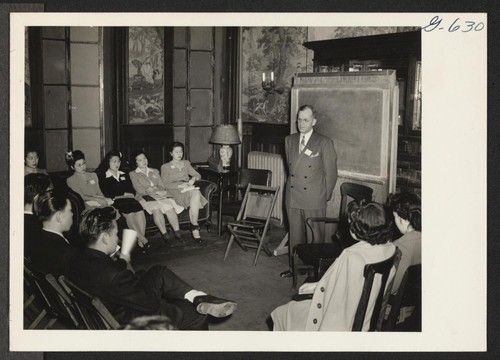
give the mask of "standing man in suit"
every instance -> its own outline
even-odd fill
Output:
[[[285,137],[285,149],[289,174],[286,186],[285,202],[289,223],[289,259],[290,269],[293,248],[298,244],[306,242],[306,219],[310,217],[325,217],[327,201],[331,199],[337,179],[337,157],[332,139],[312,130],[317,121],[314,108],[310,105],[304,105],[299,108],[297,116],[297,127],[299,132]],[[315,233],[319,235],[315,241],[324,242],[324,223],[316,222],[313,224]],[[281,277],[292,277],[291,269],[281,273]]]

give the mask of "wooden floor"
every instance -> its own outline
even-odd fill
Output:
[[[214,227],[211,233],[202,228],[202,236],[205,240],[204,245],[198,245],[192,240],[187,230],[183,236],[187,241],[186,245],[176,244],[175,248],[167,248],[162,242],[159,236],[151,237],[153,248],[152,253],[147,255],[136,255],[133,259],[133,264],[136,269],[146,269],[155,264],[165,264],[178,275],[197,289],[216,296],[236,301],[238,305],[236,312],[230,317],[223,319],[210,318],[210,330],[225,330],[268,331],[269,327],[267,322],[271,311],[278,306],[289,301],[294,293],[291,288],[291,278],[282,278],[278,275],[288,268],[288,255],[275,256],[269,257],[262,250],[256,267],[252,266],[255,250],[251,249],[245,253],[237,244],[233,245],[226,262],[223,258],[229,236],[225,233],[219,237]],[[269,235],[269,247],[272,251],[281,241],[285,233],[284,227],[274,220]]]

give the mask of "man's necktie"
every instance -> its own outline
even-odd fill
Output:
[[[301,135],[301,140],[299,150],[299,151],[301,154],[304,149],[305,147],[305,136],[303,135]]]

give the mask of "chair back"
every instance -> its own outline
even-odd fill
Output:
[[[345,182],[340,185],[341,199],[339,217],[341,224],[346,225],[348,222],[347,205],[350,201],[355,200],[359,201],[363,200],[372,201],[373,189],[367,186],[355,183]]]
[[[390,312],[383,326],[383,331],[394,331],[402,307],[411,305],[415,306],[412,316],[421,317],[421,264],[417,264],[408,267],[403,277],[399,288],[396,294],[391,296],[388,303],[392,306]],[[417,325],[421,322],[420,318],[416,319]]]
[[[349,230],[349,226],[347,208],[348,203],[354,200],[359,201],[363,200],[368,201],[372,201],[373,189],[367,186],[355,183],[345,182],[340,185],[341,201],[339,212],[339,221],[337,231],[335,235],[339,242],[342,248],[346,248],[357,242],[352,237]]]
[[[59,281],[70,297],[75,305],[82,324],[84,324],[86,329],[95,330],[100,330],[119,329],[120,325],[110,312],[98,298],[91,295],[74,284],[63,276],[59,276]]]
[[[247,188],[240,211],[243,219],[256,219],[268,222],[275,204],[277,195],[279,188],[275,187],[261,186],[260,185],[248,184]],[[241,219],[240,215],[238,215],[238,219]]]
[[[82,214],[85,209],[85,204],[83,200],[79,194],[68,188],[67,195],[71,205],[73,214],[73,222],[71,227],[69,231],[65,233],[65,236],[69,241],[72,245],[79,246],[83,244],[83,243],[79,234],[78,228],[81,221]]]
[[[246,189],[249,183],[250,184],[266,186],[271,186],[272,174],[272,170],[258,169],[250,169],[246,168],[240,170],[239,175],[238,187],[241,189]]]
[[[384,261],[372,264],[367,264],[364,269],[364,282],[362,294],[358,305],[353,324],[352,331],[362,331],[373,285],[374,279],[377,274],[381,276],[381,281],[380,288],[376,297],[368,331],[380,331],[382,328],[382,324],[385,316],[385,312],[387,305],[388,298],[392,289],[392,284],[394,277],[389,282],[389,276],[393,267],[397,269],[401,256],[401,252],[397,246],[394,253],[391,257]]]
[[[76,319],[75,312],[72,302],[68,295],[58,283],[52,274],[46,274],[34,267],[29,260],[25,259],[24,270],[25,279],[31,289],[35,295],[35,299],[39,298],[39,303],[46,309],[50,316],[61,321],[66,325],[77,328],[79,324],[78,320]]]

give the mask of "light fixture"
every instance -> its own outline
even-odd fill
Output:
[[[282,87],[276,88],[275,85],[274,76],[274,72],[271,72],[271,77],[270,81],[266,81],[266,74],[264,71],[262,74],[262,87],[264,91],[269,94],[273,94],[277,93],[279,94],[283,94],[284,90]]]
[[[241,142],[237,129],[234,125],[217,125],[214,129],[210,138],[209,142],[213,144],[218,144],[222,145],[219,152],[221,161],[222,161],[222,166],[224,170],[228,170],[230,166],[230,161],[233,151],[230,145],[240,144]]]

